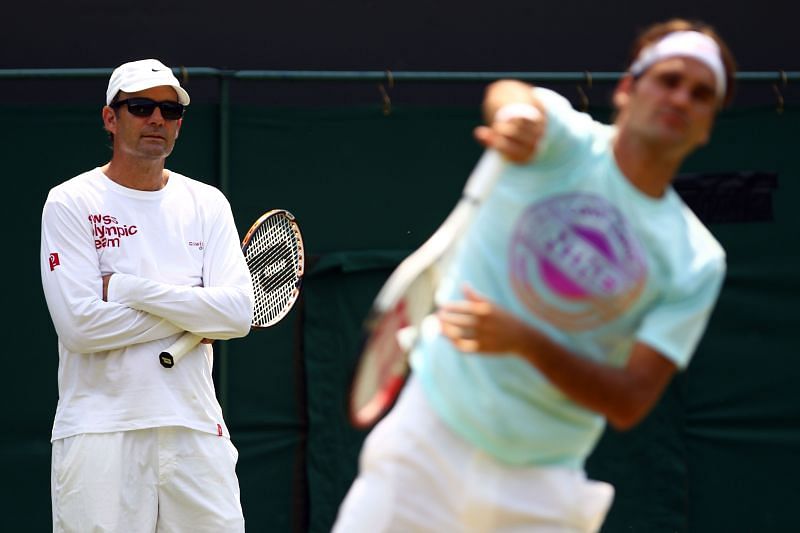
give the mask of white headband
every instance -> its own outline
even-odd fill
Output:
[[[630,67],[631,75],[638,76],[654,64],[662,60],[678,56],[690,57],[701,62],[711,70],[715,78],[717,95],[720,101],[724,99],[726,92],[726,83],[725,68],[721,59],[720,49],[717,43],[708,35],[695,31],[678,31],[669,34],[655,43],[644,48]]]

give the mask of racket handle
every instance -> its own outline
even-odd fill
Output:
[[[166,368],[172,368],[183,356],[200,343],[203,338],[194,334],[186,331],[182,336],[177,339],[173,344],[164,351],[159,354],[159,360],[162,366]]]
[[[462,195],[471,201],[480,203],[487,197],[504,168],[505,164],[503,156],[496,149],[486,149],[479,160],[469,177],[465,185]]]

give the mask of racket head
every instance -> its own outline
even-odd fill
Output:
[[[440,279],[461,242],[461,238],[504,168],[504,158],[494,150],[486,150],[467,180],[462,197],[443,223],[426,242],[403,261],[392,273],[377,295],[365,324],[365,332],[361,355],[350,383],[348,414],[352,426],[363,429],[372,426],[390,410],[402,389],[409,371],[408,354],[418,335],[423,319],[431,313],[435,306],[434,295]]]
[[[348,412],[351,425],[360,429],[366,429],[378,422],[393,406],[404,385],[410,369],[408,355],[416,339],[422,319],[432,311],[434,306],[433,296],[438,276],[435,263],[421,263],[410,256],[398,267],[387,282],[388,287],[398,283],[405,286],[389,292],[397,296],[390,302],[378,298],[365,321],[361,355],[350,383]],[[408,283],[404,273],[415,276]]]
[[[242,242],[242,250],[250,272],[253,284],[255,300],[253,321],[252,328],[267,328],[279,322],[292,308],[299,296],[305,265],[305,256],[302,236],[295,217],[286,209],[274,209],[265,213],[255,221],[246,234]]]
[[[358,429],[367,429],[376,423],[391,409],[404,385],[409,370],[407,350],[398,341],[399,332],[410,325],[406,311],[405,301],[401,300],[395,308],[379,316],[374,316],[371,321],[372,327],[366,332],[359,362],[350,385],[349,406],[348,412],[351,424]]]
[[[440,278],[459,242],[458,238],[469,221],[474,206],[469,202],[461,201],[447,219],[425,243],[400,263],[384,284],[375,299],[365,322],[361,354],[350,384],[348,413],[351,425],[360,429],[365,429],[375,424],[390,410],[401,390],[409,371],[408,354],[416,339],[422,320],[434,310],[434,294]]]

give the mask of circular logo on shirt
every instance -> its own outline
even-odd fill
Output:
[[[647,271],[642,249],[619,210],[602,197],[584,193],[574,193],[551,197],[528,207],[517,221],[512,237],[509,260],[512,285],[518,297],[532,313],[557,327],[572,331],[581,331],[599,326],[617,318],[633,304],[643,289]]]

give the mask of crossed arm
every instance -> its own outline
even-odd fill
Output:
[[[108,301],[108,287],[110,279],[113,275],[114,274],[107,274],[102,276],[102,297],[103,301]],[[203,338],[200,343],[207,344],[212,344],[214,339],[207,338]]]
[[[185,331],[192,331],[204,337],[223,339],[245,335],[249,331],[253,304],[252,287],[230,213],[226,210],[224,223],[213,225],[217,233],[209,237],[206,251],[207,263],[203,269],[205,287],[172,285],[121,273],[105,274],[101,272],[91,235],[86,229],[84,219],[64,201],[55,200],[45,204],[42,221],[42,278],[45,295],[54,325],[62,343],[73,353],[90,353],[119,349],[134,344],[160,339]],[[62,257],[61,265],[48,268],[47,257],[56,249]]]

